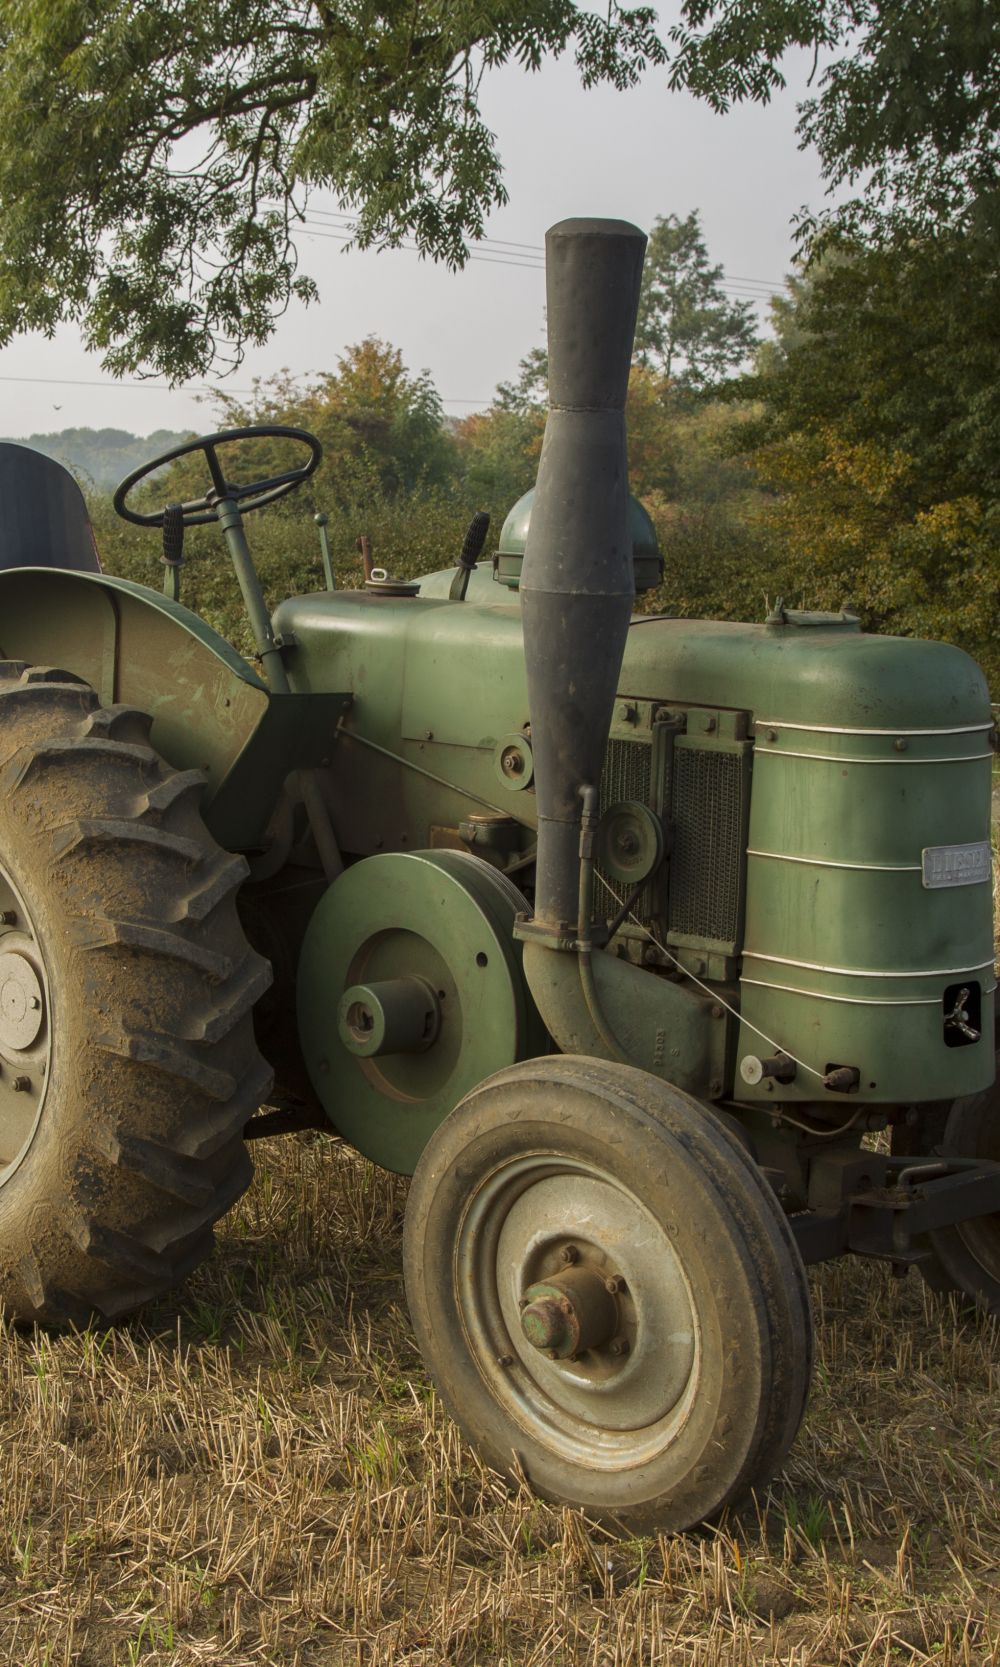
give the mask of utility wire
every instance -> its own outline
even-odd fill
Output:
[[[475,247],[499,256],[506,251],[523,251],[523,254],[513,256],[516,263],[544,265],[544,249],[542,245],[499,239],[482,238],[476,240]],[[722,287],[733,288],[739,287],[761,292],[767,299],[772,294],[787,288],[787,279],[775,280],[736,274],[726,274],[721,281]],[[301,216],[301,224],[331,223],[343,228],[351,236],[356,233],[357,222],[346,213],[309,207]],[[418,246],[410,240],[403,240],[399,247],[414,249]],[[472,251],[469,259],[485,258]]]

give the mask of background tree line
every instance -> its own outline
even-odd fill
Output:
[[[666,563],[663,585],[642,604],[668,613],[753,619],[776,593],[815,606],[855,605],[869,628],[949,638],[974,653],[1000,688],[997,605],[1000,558],[1000,281],[988,244],[957,232],[873,246],[848,229],[827,235],[772,307],[772,337],[761,342],[751,305],[727,299],[695,215],[661,218],[653,228],[644,280],[628,406],[631,481],[656,523]],[[344,583],[361,572],[354,540],[367,532],[382,563],[405,575],[453,562],[472,510],[489,509],[494,544],[508,509],[534,481],[545,418],[545,354],[533,348],[487,410],[448,421],[428,375],[409,372],[397,350],[373,337],[347,350],[335,368],[301,384],[283,373],[259,383],[249,401],[219,400],[205,426],[281,422],[314,430],[324,443],[324,464],[308,486],[250,524],[251,537],[271,594],[316,587],[320,571],[314,513],[323,510]],[[191,538],[185,595],[233,634],[241,630],[238,601],[217,536]],[[125,528],[98,492],[92,506],[107,564],[121,572],[156,583],[156,539]],[[192,459],[150,489],[153,501],[202,491]],[[234,466],[237,476],[287,461],[279,442],[256,442]]]
[[[530,74],[561,54],[573,57],[583,84],[629,88],[650,70],[722,113],[738,102],[765,103],[784,82],[786,54],[805,49],[814,63],[796,132],[818,152],[830,206],[800,219],[797,279],[774,306],[775,339],[760,347],[750,314],[725,301],[694,216],[658,223],[652,240],[629,411],[633,483],[660,528],[668,572],[653,605],[678,612],[758,616],[765,590],[819,603],[852,600],[873,627],[943,634],[974,650],[998,686],[995,607],[998,543],[997,291],[1000,275],[1000,9],[988,0],[681,0],[665,30],[651,5],[500,1],[361,8],[312,0],[39,0],[31,6],[0,0],[0,342],[70,320],[112,371],[158,371],[174,383],[241,359],[248,345],[265,342],[290,299],[316,297],[295,245],[311,189],[328,189],[351,214],[360,247],[410,243],[431,258],[460,267],[506,192],[497,144],[479,109],[483,72],[508,62]],[[336,369],[300,386],[280,377],[260,386],[247,406],[225,402],[222,419],[300,418],[322,433],[329,455],[310,502],[327,510],[346,575],[357,531],[369,531],[385,564],[406,571],[453,559],[469,511],[487,506],[497,521],[532,478],[543,419],[540,354],[531,353],[485,414],[446,425],[434,388],[374,338],[351,349]],[[256,530],[265,578],[274,592],[316,581],[302,494]],[[210,560],[192,562],[188,594],[233,630],[232,589],[216,546]],[[156,572],[96,505],[110,565]]]

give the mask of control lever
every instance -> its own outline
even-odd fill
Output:
[[[454,601],[464,601],[466,594],[470,575],[476,565],[484,546],[491,519],[487,512],[477,511],[474,515],[466,532],[457,568],[450,587],[449,598]]]

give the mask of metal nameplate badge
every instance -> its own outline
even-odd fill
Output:
[[[922,852],[922,884],[927,889],[954,887],[984,883],[990,880],[992,875],[992,851],[988,840],[974,843],[924,848]]]

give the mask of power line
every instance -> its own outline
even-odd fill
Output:
[[[544,271],[544,263],[540,261],[499,256],[492,253],[476,254],[470,251],[467,258],[472,261],[512,266],[522,270]],[[308,238],[334,240],[345,244],[354,241],[350,234],[312,227],[308,221],[303,220],[304,229],[301,235]],[[417,243],[402,240],[388,247],[401,249],[406,252],[421,252]]]
[[[515,257],[515,263],[544,266],[544,246],[509,240],[484,238],[475,240],[475,248],[498,254],[504,250],[526,251],[523,257]],[[738,274],[726,274],[720,282],[722,287],[731,289],[748,287],[763,292],[766,297],[787,287],[787,280],[773,280]],[[306,226],[311,222],[331,222],[341,225],[350,234],[356,233],[357,221],[341,211],[310,208],[301,215],[301,223]],[[410,249],[419,247],[411,240],[404,240],[397,246]],[[485,258],[470,250],[469,259]],[[332,235],[332,233],[315,231],[314,235]],[[350,241],[351,237],[345,237],[342,241]],[[531,256],[538,257],[533,262]]]
[[[247,387],[212,388],[208,385],[198,385],[193,388],[182,388],[167,382],[145,379],[128,382],[113,378],[108,381],[0,374],[0,382],[7,382],[102,388],[120,388],[166,390],[188,394],[202,392],[209,394],[230,392],[250,395],[255,389]]]
[[[0,374],[0,383],[101,388],[109,390],[130,389],[150,389],[158,391],[169,391],[189,397],[193,394],[204,393],[209,395],[233,393],[251,395],[259,391],[254,387],[222,387],[214,388],[208,385],[198,385],[193,388],[181,387],[165,382],[148,379],[128,382],[111,379],[107,381]],[[488,405],[491,399],[452,398],[441,397],[442,405]]]

